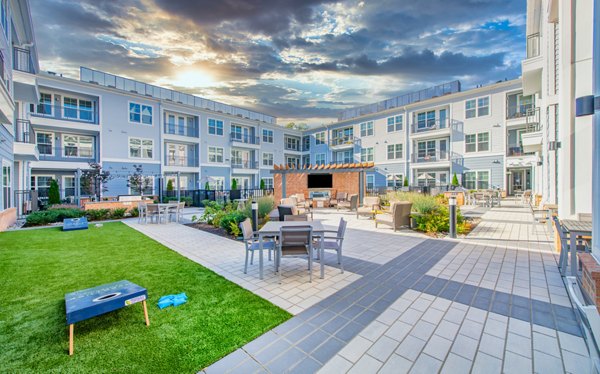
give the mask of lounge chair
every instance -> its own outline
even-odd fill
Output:
[[[362,206],[357,208],[356,213],[358,219],[360,215],[365,216],[373,217],[376,211],[381,209],[380,198],[376,196],[370,196],[364,198]]]
[[[358,194],[354,194],[349,196],[347,200],[343,201],[338,201],[337,209],[343,208],[348,209],[351,211],[356,211],[358,204]]]
[[[249,254],[251,253],[250,264],[253,264],[254,251],[260,250],[260,244],[258,236],[253,232],[252,227],[251,221],[249,218],[238,224],[241,230],[243,235],[243,239],[245,246],[245,260],[244,273],[247,273],[248,261]],[[270,240],[263,240],[263,249],[268,250],[269,254],[269,261],[271,258],[271,251],[273,251],[275,247],[274,241]]]
[[[284,257],[305,257],[308,259],[309,281],[312,282],[312,254],[313,250],[312,243],[313,238],[311,226],[302,226],[286,227],[284,226],[280,228],[279,235],[279,244],[277,247],[275,262],[275,268],[281,284],[281,273],[280,269],[281,259]]]
[[[286,215],[294,215],[295,206],[291,206],[279,205],[278,208],[278,213],[279,221],[284,221]]]
[[[389,213],[377,214],[375,220],[375,226],[378,227],[378,224],[382,224],[390,226],[396,231],[402,227],[410,227],[410,216],[412,205],[412,203],[408,201],[402,201],[398,202],[392,202],[390,211]]]
[[[345,192],[337,192],[335,196],[331,198],[329,203],[333,208],[333,206],[337,207],[339,202],[342,201],[346,201],[347,199],[348,194]]]

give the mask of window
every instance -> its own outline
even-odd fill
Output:
[[[263,166],[273,166],[274,162],[274,160],[273,153],[266,153],[266,152],[262,154]]]
[[[263,142],[266,143],[273,143],[273,131],[271,130],[263,129],[262,132]]]
[[[87,100],[79,100],[79,119],[81,120],[88,121],[93,121],[92,102],[88,100]]]
[[[402,114],[394,117],[388,117],[387,120],[387,132],[390,132],[401,131],[403,127],[403,118]]]
[[[368,148],[362,148],[361,151],[361,162],[370,162],[374,161],[374,148],[372,147]]]
[[[50,184],[53,178],[54,180],[54,176],[50,175],[43,176],[39,175],[40,176],[31,176],[31,188],[38,191],[39,195],[39,197],[46,198],[48,194],[47,195]]]
[[[315,155],[315,163],[318,165],[323,165],[326,163],[325,158],[325,153],[319,153]]]
[[[274,184],[273,179],[272,177],[266,177],[268,178],[263,178],[264,184],[265,189],[272,189],[274,188]]]
[[[371,136],[374,134],[373,127],[373,121],[368,121],[370,122],[361,123],[360,126],[360,131],[361,137]]]
[[[366,177],[366,186],[367,190],[373,190],[375,186],[375,176],[372,174],[368,174]]]
[[[212,119],[208,119],[208,133],[214,135],[222,136],[223,134],[223,121],[219,120]]]
[[[489,132],[483,132],[485,133],[469,134],[465,135],[465,153],[480,152],[489,151],[490,147]]]
[[[473,99],[465,101],[465,116],[467,119],[470,118],[485,116],[489,115],[489,96],[481,97],[482,98]]]
[[[48,115],[52,115],[52,95],[47,93],[40,93],[40,102],[37,107],[37,113],[39,114]]]
[[[217,147],[208,147],[208,162],[211,163],[223,163],[223,155],[224,153],[223,148]]]
[[[75,196],[75,177],[71,176],[63,176],[63,187],[62,185],[63,190],[64,198],[72,196]]]
[[[88,100],[83,100],[75,98],[64,97],[64,105],[63,114],[65,118],[76,119],[87,121],[93,121],[92,110],[92,102]]]
[[[353,152],[348,150],[349,151],[343,151],[337,152],[333,154],[333,157],[336,163],[350,163],[354,162],[353,156]]]
[[[318,145],[325,144],[325,132],[323,131],[324,132],[319,132],[315,134],[315,144]]]
[[[436,143],[435,139],[430,141],[417,142],[417,154],[418,158],[426,160],[428,160],[432,157],[436,157]]]
[[[64,99],[64,117],[77,119],[78,118],[77,107],[78,100],[74,98],[70,98],[66,97]]]
[[[304,136],[302,140],[303,144],[303,151],[309,151],[310,149],[310,136]]]
[[[434,109],[433,111],[423,112],[417,114],[417,129],[426,129],[435,127],[436,117],[436,113]]]
[[[68,135],[63,135],[64,157],[82,157],[89,158],[93,157],[93,145],[94,141],[93,137],[88,136]]]
[[[297,167],[299,162],[299,158],[295,157],[288,157],[290,156],[286,157],[286,164],[290,167],[295,166],[293,167]]]
[[[465,135],[465,152],[467,153],[476,152],[476,134],[469,134]]]
[[[38,150],[41,155],[54,155],[53,142],[54,137],[53,133],[36,132],[36,143],[38,147]]]
[[[8,35],[9,30],[8,9],[8,0],[2,0],[0,4],[0,21],[2,25],[4,32],[6,38],[9,39],[9,33]]]
[[[152,106],[146,105],[130,102],[129,105],[129,121],[133,123],[139,123],[148,125],[152,125]]]
[[[141,186],[132,187],[132,186],[128,184],[129,186],[129,194],[136,194],[140,193],[139,189],[141,188],[142,189],[141,194],[144,195],[154,195],[154,193],[155,181],[154,176],[142,176]],[[131,189],[134,188],[133,190]]]
[[[285,148],[289,150],[294,150],[299,151],[299,143],[300,143],[299,139],[291,137],[285,137]]]
[[[387,174],[386,178],[387,182],[387,187],[395,189],[400,188],[403,186],[403,175],[399,173],[393,173],[391,174]]]
[[[470,171],[464,173],[463,184],[466,189],[474,190],[475,189],[489,189],[489,171]]]
[[[10,164],[2,164],[2,185],[3,205],[3,209],[7,209],[7,208],[11,207],[11,195],[12,197],[11,188],[11,169]]]
[[[392,144],[387,146],[387,158],[388,160],[401,159],[403,158],[403,144]]]
[[[219,177],[211,176],[209,179],[209,185],[211,190],[223,190],[224,188],[225,182],[225,178],[223,177]]]
[[[135,138],[129,138],[129,157],[132,158],[153,159],[153,140],[149,139]]]

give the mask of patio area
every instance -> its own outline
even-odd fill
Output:
[[[257,259],[243,274],[244,247],[241,243],[178,224],[156,225],[141,225],[132,220],[126,224],[290,312],[294,317],[205,369],[206,373],[247,372],[363,372],[494,372],[587,373],[591,368],[588,353],[557,266],[558,256],[553,250],[552,237],[546,225],[532,223],[529,208],[507,205],[481,211],[482,221],[470,235],[460,240],[437,240],[406,230],[397,232],[385,227],[376,229],[373,222],[364,218],[357,220],[355,214],[317,208],[313,219],[322,221],[329,229],[335,229],[341,216],[349,221],[344,242],[344,274],[337,267],[334,254],[326,255],[325,278],[320,280],[315,266],[313,281],[309,284],[304,260],[287,260],[283,262],[283,281],[279,283],[265,252],[265,277],[259,280]]]

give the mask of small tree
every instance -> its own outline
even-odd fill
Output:
[[[204,189],[207,191],[211,190],[210,189],[210,183],[207,181],[205,184]]]
[[[174,180],[170,179],[167,182],[166,191],[172,191],[174,190],[173,181]]]
[[[405,177],[404,180],[403,185],[404,187],[408,187],[409,186],[409,182],[407,177]]]
[[[49,205],[60,204],[60,198],[59,187],[57,181],[53,178],[50,183],[49,189],[48,192],[48,203]]]
[[[143,175],[143,167],[140,163],[140,165],[133,165],[135,170],[133,174],[128,177],[128,185],[133,191],[137,191],[141,195],[143,195],[143,191],[147,189],[152,187],[153,180],[148,176]]]
[[[82,186],[82,191],[88,191],[86,192],[93,196],[96,196],[97,200],[101,200],[102,193],[107,191],[106,183],[113,178],[112,177],[109,171],[104,171],[102,167],[99,163],[91,162],[87,164],[89,165],[89,169],[82,172],[81,180]]]
[[[459,186],[459,183],[456,173],[454,173],[451,184],[452,186],[457,187]]]
[[[265,183],[264,179],[261,179],[260,182],[260,189],[263,190],[265,189]]]
[[[231,190],[235,190],[239,189],[237,187],[237,179],[233,178],[235,179],[232,179]]]

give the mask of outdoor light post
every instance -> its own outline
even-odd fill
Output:
[[[252,223],[253,231],[255,231],[255,233],[258,229],[258,204],[256,200],[252,200],[251,206],[252,210]]]
[[[449,228],[449,234],[450,238],[456,238],[456,222],[457,224],[456,205],[457,201],[455,196],[451,196],[450,198],[449,196],[449,221],[450,219]]]

